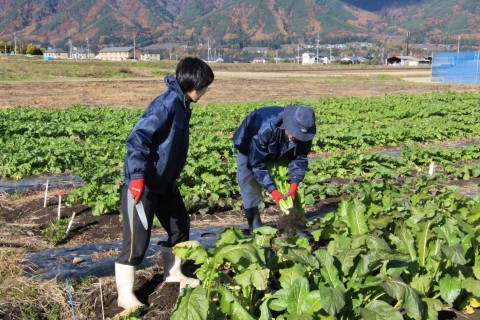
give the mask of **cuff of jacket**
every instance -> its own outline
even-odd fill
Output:
[[[275,189],[276,189],[276,186],[275,185],[271,185],[267,187],[266,190],[269,194]]]
[[[141,178],[145,178],[143,173],[133,173],[135,174],[130,174],[130,180],[141,179]]]

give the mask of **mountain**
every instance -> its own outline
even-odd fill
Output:
[[[314,43],[317,36],[324,41],[333,42],[355,40],[384,41],[389,38],[409,34],[412,42],[453,41],[460,35],[465,39],[477,42],[480,38],[480,7],[477,0],[270,0],[121,0],[0,0],[0,40],[13,39],[14,33],[26,42],[35,42],[44,45],[65,45],[70,38],[74,42],[83,42],[86,38],[98,46],[133,44],[133,37],[141,47],[157,43],[176,42],[191,44],[205,43],[208,39],[217,46],[236,48],[249,45],[276,46],[285,43]]]

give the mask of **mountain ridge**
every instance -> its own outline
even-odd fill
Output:
[[[157,43],[178,42],[194,45],[200,42],[206,43],[207,39],[217,46],[236,48],[249,45],[256,45],[274,47],[284,43],[315,43],[317,36],[324,41],[384,41],[390,37],[409,35],[412,42],[453,41],[460,35],[463,39],[475,41],[480,40],[480,9],[475,0],[395,0],[387,2],[379,0],[250,0],[246,1],[230,0],[206,0],[201,2],[192,0],[46,0],[33,2],[26,0],[0,0],[0,39],[11,39],[14,34],[26,41],[40,43],[44,45],[64,45],[70,40],[83,41],[87,38],[100,47],[104,46],[131,44],[133,37],[142,47]]]

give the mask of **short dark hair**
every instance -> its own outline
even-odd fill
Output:
[[[214,74],[212,70],[208,64],[202,60],[198,58],[194,57],[186,57],[179,61],[176,68],[176,77],[179,84],[184,93],[189,92],[193,90],[200,90],[209,86],[213,82],[214,78]]]

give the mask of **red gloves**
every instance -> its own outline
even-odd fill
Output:
[[[140,200],[144,190],[144,178],[138,178],[140,179],[135,179],[130,182],[129,188],[133,198],[135,201],[135,203],[138,203]]]
[[[290,188],[289,190],[285,196],[286,197],[293,196],[291,197],[295,200],[297,195],[297,191],[298,183],[292,183],[290,184]]]
[[[290,196],[295,200],[297,196],[297,193],[298,183],[291,183],[290,186],[289,190],[285,195],[285,196],[280,193],[277,189],[275,189],[270,193],[276,205],[278,205],[278,203],[280,199],[284,199]]]
[[[270,193],[272,197],[272,198],[274,201],[277,206],[280,199],[285,199],[285,197],[276,189],[275,189]]]

